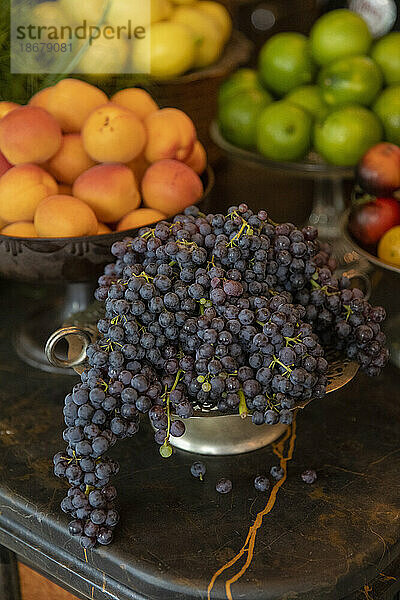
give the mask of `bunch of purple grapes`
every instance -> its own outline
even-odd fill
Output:
[[[215,410],[249,415],[255,425],[290,424],[297,404],[307,399],[323,397],[326,391],[328,363],[324,356],[324,348],[333,345],[358,362],[368,375],[378,375],[388,358],[384,336],[379,325],[385,316],[383,308],[370,306],[359,289],[350,290],[349,280],[335,278],[333,261],[328,248],[318,242],[316,229],[309,227],[300,230],[290,223],[275,225],[264,210],[255,215],[245,204],[229,209],[228,214],[205,215],[193,206],[170,222],[161,221],[152,227],[142,227],[136,236],[114,243],[111,249],[117,261],[106,266],[94,296],[104,304],[104,315],[98,322],[99,337],[87,350],[88,368],[82,373],[81,381],[66,398],[64,408],[66,449],[54,457],[54,474],[67,480],[70,487],[61,505],[63,511],[71,515],[70,533],[79,536],[83,548],[110,543],[119,518],[115,507],[116,491],[110,480],[118,471],[118,465],[107,453],[117,440],[133,436],[138,431],[140,415],[148,413],[162,457],[171,456],[170,438],[185,434],[184,420],[194,415],[194,410]]]

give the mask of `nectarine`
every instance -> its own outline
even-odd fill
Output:
[[[158,110],[158,106],[149,93],[140,88],[127,88],[117,92],[111,99],[111,101],[132,111],[142,120],[150,114]]]
[[[121,219],[117,226],[117,231],[138,228],[155,223],[161,220],[165,220],[167,218],[165,214],[161,213],[160,211],[149,208],[139,208],[130,212]]]
[[[67,78],[57,83],[53,88],[47,99],[46,108],[58,121],[63,131],[67,133],[75,133],[81,130],[85,121],[94,110],[108,101],[106,94],[101,90],[95,86],[83,81],[71,78]]]
[[[40,237],[77,237],[97,234],[98,224],[95,214],[89,206],[77,198],[66,195],[52,195],[41,201],[36,210],[34,218],[35,229]]]
[[[148,161],[152,163],[158,160],[170,158],[184,161],[191,155],[196,139],[196,131],[193,123],[187,114],[178,109],[172,108],[164,108],[152,113],[145,118],[144,122],[147,132],[147,143],[145,149],[145,156]]]
[[[95,161],[93,161],[85,151],[80,134],[64,134],[61,146],[57,153],[54,155],[46,165],[47,170],[59,181],[64,183],[71,184],[86,170],[95,165]]]
[[[25,163],[43,163],[53,156],[57,152],[60,147],[62,139],[62,135],[60,127],[56,120],[47,112],[43,108],[28,105],[16,109],[10,112],[0,120],[0,149],[9,162],[15,165]]]
[[[146,131],[140,119],[130,110],[112,103],[108,103],[92,112],[85,122],[82,131],[82,137],[84,148],[91,158],[98,162],[117,162],[126,163],[136,158],[142,151],[146,142]]]
[[[25,221],[21,221],[13,223],[7,225],[0,231],[0,235],[4,235],[18,237],[36,238],[38,236],[33,223]]]
[[[201,197],[203,193],[203,186],[200,178],[192,169],[185,164],[179,161],[171,159],[164,159],[153,164],[147,169],[142,182],[142,190],[143,202],[146,207],[152,208],[160,211],[169,216],[175,215],[191,204],[195,204]]]
[[[372,147],[366,152],[357,166],[356,171],[356,177],[363,190],[372,194],[389,197],[394,191],[400,189],[400,147],[385,141]]]
[[[140,202],[140,196],[134,176],[131,170],[126,166],[122,164],[104,164],[97,165],[86,171],[76,180],[73,186],[73,195],[89,205],[95,213],[98,220],[102,222],[111,223],[120,220],[125,214],[139,206]]]
[[[58,193],[58,185],[51,175],[39,166],[32,164],[22,164],[14,167],[8,170],[0,179],[0,215],[6,222],[27,221],[32,221],[38,204],[46,197]]]

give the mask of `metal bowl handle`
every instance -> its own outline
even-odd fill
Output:
[[[86,352],[88,347],[92,340],[91,336],[87,330],[74,326],[70,326],[61,328],[52,333],[46,342],[45,351],[46,356],[49,362],[56,367],[67,368],[75,367],[83,362],[86,358]],[[72,335],[76,335],[83,342],[82,350],[76,358],[71,360],[63,360],[57,357],[55,350],[58,343],[63,339]]]
[[[343,276],[350,280],[355,279],[360,279],[364,282],[365,288],[363,291],[365,299],[369,300],[372,291],[372,287],[370,279],[366,274],[356,269],[351,269],[343,273]]]

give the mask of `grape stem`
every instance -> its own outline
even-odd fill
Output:
[[[240,399],[239,406],[239,411],[240,417],[244,419],[248,416],[248,408],[246,402],[245,396],[242,388],[241,387],[238,391],[238,395]]]
[[[170,449],[171,447],[169,441],[171,422],[170,399],[170,392],[174,391],[179,381],[181,375],[183,371],[179,369],[176,375],[175,380],[172,387],[170,391],[165,394],[166,407],[168,423],[166,436],[163,444],[160,449],[161,456],[166,457],[171,456],[167,454],[161,449],[166,448]]]
[[[286,365],[283,363],[274,355],[273,359],[270,364],[269,367],[270,369],[274,367],[276,365],[274,364],[278,364],[283,368],[284,368],[286,372],[285,375],[290,376],[292,369],[287,365]]]

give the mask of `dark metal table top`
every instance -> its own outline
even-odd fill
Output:
[[[9,340],[14,326],[33,302],[26,287],[2,281],[0,285],[0,543],[14,550],[21,558],[83,598],[107,600],[205,600],[212,575],[239,551],[258,512],[265,507],[266,497],[253,489],[254,475],[268,472],[271,465],[278,463],[270,447],[243,456],[204,458],[208,468],[204,483],[191,477],[189,468],[196,456],[178,451],[168,460],[161,458],[148,426],[132,439],[115,446],[114,455],[122,464],[116,480],[122,519],[112,546],[87,552],[87,561],[77,541],[67,534],[67,517],[59,511],[65,485],[52,475],[52,455],[62,448],[62,401],[75,378],[41,373],[23,364],[15,355]],[[392,598],[397,584],[390,567],[398,558],[400,533],[400,442],[398,431],[400,416],[400,374],[390,365],[383,376],[373,381],[361,375],[340,391],[310,405],[297,419],[297,436],[292,460],[288,464],[288,478],[280,490],[273,511],[265,517],[257,533],[253,557],[244,575],[231,587],[233,600],[339,600],[353,595],[374,578],[382,578],[382,589],[390,589]],[[240,570],[246,556],[217,578],[210,598],[226,598],[225,582]],[[222,497],[214,489],[217,477],[227,475],[233,480],[233,492]],[[318,470],[318,482],[308,487],[299,476],[307,467]],[[385,591],[373,600],[386,598]]]

